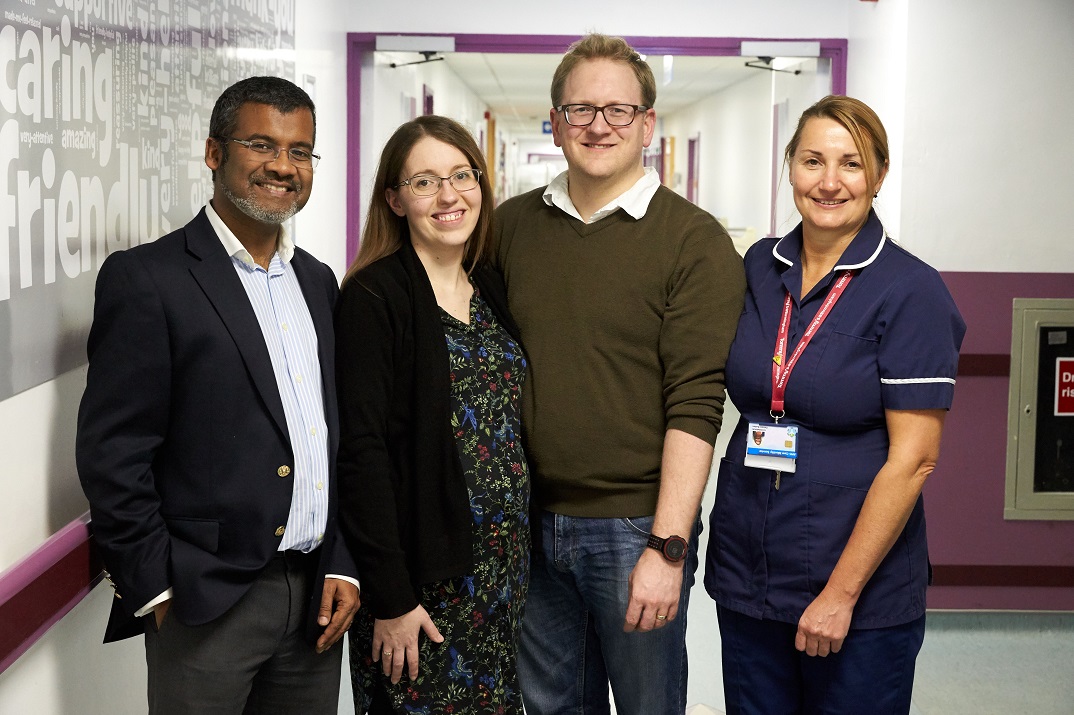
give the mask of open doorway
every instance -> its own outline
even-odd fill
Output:
[[[782,103],[793,116],[824,94],[846,92],[846,39],[778,41],[735,38],[624,38],[648,59],[658,81],[657,134],[649,153],[658,152],[663,183],[686,196],[691,185],[694,201],[726,223],[741,250],[758,237],[777,231],[787,207],[778,204],[778,170],[769,158],[787,130],[773,107]],[[451,75],[458,89],[436,89],[437,111],[462,121],[483,143],[499,199],[545,183],[562,168],[561,154],[550,140],[548,88],[555,65],[575,36],[484,35],[422,36],[405,33],[353,33],[348,36],[348,262],[357,252],[363,210],[381,146],[404,117],[396,108],[408,106],[408,91],[390,65],[402,66],[398,57],[379,56],[378,49],[401,39],[411,58],[426,57],[405,68],[419,87],[435,83],[423,74]],[[454,48],[434,58],[420,46],[423,36],[436,46]],[[747,69],[744,60],[758,60],[767,67]],[[704,133],[705,144],[689,142]],[[688,173],[691,147],[695,166]]]

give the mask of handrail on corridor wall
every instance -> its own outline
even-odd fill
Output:
[[[51,537],[34,552],[0,575],[0,673],[2,673],[97,586],[103,577],[102,563],[92,542],[88,511]],[[963,587],[1037,587],[1074,588],[1074,566],[981,565],[935,564],[933,585]],[[964,361],[969,375],[999,376],[989,356],[971,355],[960,361],[959,377],[963,376]]]
[[[0,674],[4,671],[80,602],[101,580],[103,573],[101,562],[91,544],[88,511],[57,532],[26,558],[0,574]]]

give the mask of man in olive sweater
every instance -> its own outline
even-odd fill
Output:
[[[552,80],[553,139],[563,150],[569,169],[546,187],[509,200],[497,211],[497,260],[507,282],[509,306],[518,323],[532,370],[524,395],[524,424],[534,489],[535,549],[519,665],[526,708],[530,715],[573,712],[607,713],[610,680],[618,714],[665,715],[684,712],[686,701],[685,613],[697,559],[700,501],[707,480],[724,401],[724,363],[744,301],[743,267],[724,228],[710,215],[661,185],[655,171],[643,168],[642,153],[654,137],[656,84],[651,69],[623,39],[590,34],[569,48]]]

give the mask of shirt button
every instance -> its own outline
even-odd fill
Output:
[[[296,375],[296,382],[300,384],[303,382],[303,377],[300,375]]]
[[[281,537],[284,535],[285,531],[285,527],[284,526],[280,526],[276,529],[275,534],[276,537]]]
[[[278,468],[277,472],[278,476],[282,478],[288,476],[291,472],[290,466],[283,465]]]
[[[316,436],[317,434],[317,430],[315,427],[310,429],[310,433],[312,436]]]
[[[319,490],[323,490],[324,485],[323,482],[318,482],[316,486],[317,489]]]
[[[281,326],[283,331],[288,331],[288,325],[287,323],[283,323]]]

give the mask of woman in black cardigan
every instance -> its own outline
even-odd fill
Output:
[[[529,474],[521,447],[520,392],[526,368],[500,276],[483,262],[490,241],[493,199],[483,157],[470,134],[458,123],[444,117],[424,116],[400,126],[383,150],[359,253],[344,281],[336,317],[341,427],[339,456],[340,522],[360,571],[363,607],[351,631],[351,666],[356,712],[376,715],[408,712],[523,713],[514,656],[529,573]]]

